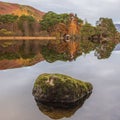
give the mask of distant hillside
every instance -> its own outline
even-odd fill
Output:
[[[4,2],[0,2],[0,14],[12,14],[20,16],[24,14],[25,15],[30,15],[37,19],[38,20],[40,20],[45,13],[38,10],[30,6],[22,5],[11,3]]]
[[[115,26],[118,32],[120,32],[120,24],[115,24]]]

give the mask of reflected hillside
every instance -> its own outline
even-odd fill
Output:
[[[28,41],[30,40],[23,41],[25,40],[20,40],[22,41],[0,41],[0,69],[3,69],[12,68],[26,66],[32,65],[43,60],[44,60],[44,59],[41,54],[40,52],[41,50],[41,46],[45,45],[48,41],[43,41],[45,42],[40,41],[40,42],[35,40],[31,41],[33,40]]]
[[[116,44],[118,44],[113,41],[105,41],[100,43],[96,42],[93,42],[89,40],[71,40],[71,39],[66,41],[62,40],[50,41],[42,40],[44,41],[31,40],[27,40],[13,41],[15,40],[7,41],[0,41],[0,69],[14,68],[16,67],[29,66],[44,60],[51,63],[57,61],[57,60],[66,61],[71,61],[76,60],[76,58],[80,56],[85,54],[89,54],[92,51],[94,51],[94,55],[99,59],[104,59],[110,57],[111,53],[116,45]]]

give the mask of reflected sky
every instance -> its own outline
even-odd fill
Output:
[[[77,110],[75,114],[69,118],[64,118],[61,120],[119,120],[120,116],[119,112],[120,110],[120,101],[119,103],[120,97],[120,78],[119,80],[120,69],[119,64],[120,66],[120,51],[113,51],[111,56],[107,59],[103,59],[99,60],[94,56],[94,52],[93,51],[86,55],[85,56],[81,56],[76,59],[76,61],[71,62],[67,62],[57,61],[53,63],[48,63],[44,61],[36,64],[33,66],[29,67],[25,67],[13,69],[3,70],[0,71],[0,119],[3,120],[52,120],[41,112],[40,112],[36,104],[32,95],[32,90],[34,82],[38,75],[44,73],[61,73],[69,75],[78,79],[88,81],[92,83],[94,87],[93,92],[89,99],[87,99],[82,107],[78,110]]]

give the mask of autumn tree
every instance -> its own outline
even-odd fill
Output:
[[[0,22],[3,23],[11,23],[15,22],[18,18],[18,16],[17,15],[7,14],[5,15],[0,15]]]
[[[40,21],[41,29],[44,30],[45,30],[50,33],[50,32],[54,31],[52,30],[56,28],[54,28],[57,24],[62,23],[67,24],[68,23],[69,15],[67,14],[58,14],[51,11],[47,13],[42,17],[44,18]]]
[[[116,29],[113,23],[112,19],[108,18],[101,18],[96,22],[96,26],[99,33],[102,39],[103,38],[105,37],[114,38],[116,33]]]
[[[88,37],[92,37],[91,36],[96,34],[96,28],[89,23],[87,21],[81,28],[80,32],[81,36],[81,40],[82,39],[88,40],[90,38]]]
[[[10,32],[8,33],[12,32],[10,33],[15,33],[15,28],[18,18],[18,16],[17,15],[7,14],[5,15],[0,15],[0,28],[2,29],[6,29],[6,30]]]
[[[31,32],[32,30],[32,25],[35,21],[35,19],[31,16],[29,16],[23,15],[19,17],[18,23],[19,27],[23,34],[23,35],[27,36],[31,35],[29,34],[33,32]]]

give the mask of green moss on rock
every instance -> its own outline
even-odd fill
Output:
[[[90,83],[75,79],[69,76],[61,74],[49,74],[45,73],[41,75],[40,75],[35,82],[34,85],[33,91],[33,95],[37,101],[47,103],[51,103],[49,102],[56,103],[74,103],[78,101],[92,92],[92,85]]]

